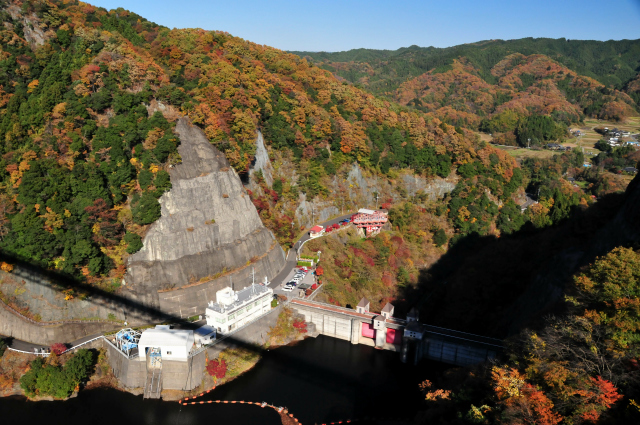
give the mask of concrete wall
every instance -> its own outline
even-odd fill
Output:
[[[206,358],[205,352],[201,352],[195,356],[191,357],[186,361],[172,361],[163,359],[162,366],[162,389],[186,390],[190,390],[199,386],[202,382]]]
[[[416,343],[415,352],[415,360],[426,358],[458,366],[467,366],[477,364],[495,358],[499,348],[492,348],[488,346],[467,341],[457,341],[454,339],[448,339],[427,335],[424,339]],[[413,359],[407,359],[411,362],[415,362]]]
[[[145,384],[147,375],[146,362],[141,361],[138,359],[129,359],[119,350],[111,344],[104,340],[104,345],[107,349],[108,361],[113,371],[114,375],[122,386],[126,388],[143,388]]]
[[[358,343],[361,330],[361,320],[337,313],[335,314],[328,313],[318,309],[303,307],[296,304],[293,308],[298,313],[304,316],[306,322],[315,324],[316,330],[320,334],[350,341],[355,344]]]
[[[185,361],[175,361],[162,359],[162,389],[185,390],[190,390],[199,386],[202,381],[206,357],[205,352],[201,352]],[[102,346],[107,349],[108,357],[108,361],[113,371],[114,375],[118,380],[121,386],[129,389],[136,388],[144,388],[147,378],[147,362],[138,357],[130,359],[121,353],[116,347],[102,339]]]
[[[38,325],[30,322],[11,312],[4,304],[0,302],[0,335],[6,336],[36,344],[49,345],[58,342],[66,343],[74,341],[87,336],[113,330],[117,328],[118,324],[104,323],[91,323],[93,322],[64,324],[50,326]]]
[[[270,280],[278,274],[285,264],[285,256],[280,246],[276,244],[264,257],[232,274],[200,284],[164,292],[158,293],[161,311],[183,318],[187,318],[197,314],[204,315],[208,301],[215,301],[217,291],[229,285],[232,278],[236,290],[249,286],[251,282],[253,269],[255,269],[255,276],[256,282],[262,281],[266,275]]]
[[[71,300],[66,300],[60,286],[50,278],[46,276],[37,268],[24,265],[15,264],[12,273],[0,272],[0,291],[7,296],[13,297],[16,304],[22,308],[28,307],[31,312],[38,313],[43,321],[53,321],[90,318],[108,319],[110,313],[119,319],[123,319],[122,310],[112,301],[93,296],[89,299],[83,301],[77,297]]]

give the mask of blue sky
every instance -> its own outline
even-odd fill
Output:
[[[513,39],[527,37],[540,37],[607,40],[640,39],[640,0],[535,0],[531,1],[515,0],[390,0],[386,1],[372,0],[296,0],[128,0],[88,0],[89,3],[109,9],[123,7],[159,24],[172,28],[200,28],[225,31],[250,41],[286,50],[327,51],[339,51],[357,48],[395,49],[412,45],[443,47],[489,39]]]

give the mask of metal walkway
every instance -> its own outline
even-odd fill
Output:
[[[144,390],[144,399],[159,399],[161,395],[162,389],[162,368],[152,368],[147,371],[147,379]]]

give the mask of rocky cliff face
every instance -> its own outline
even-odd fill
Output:
[[[273,184],[273,168],[263,138],[262,133],[258,131],[256,139],[256,151],[254,160],[249,172],[249,176],[253,176],[256,172],[261,171],[266,183],[271,188]],[[249,184],[253,187],[253,181],[251,178]],[[252,191],[255,188],[251,187]]]
[[[172,189],[160,198],[162,217],[153,224],[144,239],[144,247],[128,259],[128,271],[125,280],[129,295],[146,305],[159,307],[164,312],[174,312],[184,317],[188,312],[202,312],[207,301],[214,298],[216,290],[220,289],[234,279],[234,274],[246,281],[247,268],[256,268],[256,280],[266,275],[269,279],[284,266],[284,254],[270,231],[264,227],[237,174],[230,166],[224,155],[210,144],[203,132],[186,118],[177,120],[176,131],[182,143],[178,149],[183,162],[170,170]],[[197,291],[204,289],[206,298],[186,296],[176,306],[172,295],[173,291],[185,287],[196,287]],[[249,282],[235,282],[240,286],[246,286]],[[226,278],[211,280],[223,274]],[[163,291],[160,297],[157,291]]]

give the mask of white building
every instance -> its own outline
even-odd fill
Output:
[[[216,329],[218,333],[228,333],[238,328],[251,321],[262,314],[268,312],[271,308],[271,303],[273,296],[273,289],[257,284],[253,284],[239,291],[235,291],[230,287],[225,288],[216,292],[216,302],[209,302],[205,312],[207,325]]]
[[[206,345],[212,342],[216,339],[216,329],[208,325],[204,325],[194,330],[195,345],[199,346]]]
[[[163,360],[171,360],[186,361],[194,344],[194,333],[190,330],[178,330],[162,328],[144,330],[141,335],[138,344],[140,360],[145,361],[149,352],[158,352]]]

